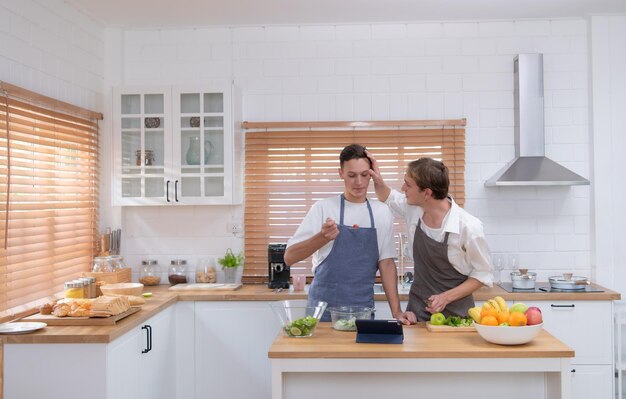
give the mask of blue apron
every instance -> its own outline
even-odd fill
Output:
[[[370,228],[344,226],[344,215],[345,199],[343,193],[341,197],[340,218],[338,226],[339,234],[334,241],[333,246],[329,254],[316,268],[308,296],[309,306],[323,300],[328,303],[328,307],[341,306],[365,306],[374,308],[374,295],[373,288],[378,267],[379,254],[375,224],[372,210],[369,202],[366,198],[371,224]],[[327,310],[322,317],[322,321],[330,321],[330,314]]]

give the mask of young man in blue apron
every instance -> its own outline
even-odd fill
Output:
[[[377,270],[379,270],[392,315],[408,323],[403,317],[397,289],[397,272],[394,260],[396,253],[393,238],[393,218],[387,206],[377,201],[372,202],[367,199],[367,190],[369,185],[371,164],[365,153],[365,149],[362,145],[353,144],[344,148],[340,155],[339,176],[344,180],[344,194],[319,201],[312,206],[294,235],[288,242],[284,258],[288,266],[312,256],[314,277],[308,295],[310,305],[322,300],[328,303],[328,307],[341,306],[364,306],[374,308],[374,294],[373,289]],[[323,316],[322,321],[330,321],[328,310]]]
[[[409,301],[405,317],[412,322],[429,320],[432,313],[442,312],[446,315],[467,316],[467,310],[474,306],[472,292],[484,286],[493,286],[493,272],[490,253],[485,237],[482,222],[458,206],[448,193],[449,184],[448,169],[443,163],[429,158],[422,158],[409,163],[402,188],[403,194],[389,188],[382,179],[376,161],[371,154],[367,153],[372,162],[372,177],[378,199],[388,205],[395,216],[405,219],[409,232],[409,250],[414,261],[414,281],[409,292]]]

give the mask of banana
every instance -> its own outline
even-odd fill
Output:
[[[490,299],[487,301],[495,310],[496,308],[497,313],[500,313],[502,310],[499,305],[497,301],[494,299]]]
[[[500,296],[497,296],[493,298],[498,304],[500,307],[501,312],[506,312],[508,311],[508,307],[505,300]]]
[[[493,307],[495,306],[487,300],[487,301],[484,302],[482,306],[483,309],[492,309],[496,311],[497,312],[499,312],[499,307]],[[497,306],[497,304],[495,305]]]
[[[476,323],[480,323],[480,318],[481,320],[480,313],[481,309],[478,307],[473,307],[468,310],[468,314]]]

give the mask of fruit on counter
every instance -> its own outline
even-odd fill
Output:
[[[480,314],[481,312],[481,308],[477,307],[473,307],[468,310],[468,315],[473,319],[475,323],[480,323],[481,318]]]
[[[491,315],[487,315],[487,316],[481,318],[481,322],[480,323],[481,325],[496,326],[499,324],[497,319],[496,317]]]
[[[510,312],[513,313],[517,312],[524,313],[525,313],[528,308],[528,307],[526,304],[519,302],[510,307]]]
[[[445,315],[442,313],[435,313],[431,315],[430,319],[430,323],[433,325],[442,325],[445,323],[446,319]]]
[[[541,310],[537,307],[532,306],[534,307],[530,307],[526,310],[525,314],[527,321],[527,325],[533,325],[540,324],[543,322]]]
[[[502,312],[508,312],[509,310],[505,300],[500,296],[497,296],[493,298],[497,303],[499,305],[501,313]]]
[[[508,310],[499,313],[496,318],[500,324],[504,323],[508,323],[509,317],[510,319],[510,314],[508,311]]]
[[[510,315],[509,320],[508,322],[510,326],[523,326],[527,325],[527,320],[525,314],[521,312],[512,312]]]

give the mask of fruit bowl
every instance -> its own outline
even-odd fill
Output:
[[[307,300],[285,300],[272,303],[270,305],[281,323],[284,334],[289,337],[308,337],[312,336],[314,331],[320,320],[328,304],[321,301],[314,306],[307,306]]]
[[[140,296],[142,293],[144,285],[140,283],[116,283],[114,284],[105,284],[99,287],[103,295],[127,295]]]
[[[527,326],[493,326],[474,324],[479,335],[485,340],[494,344],[507,345],[518,345],[527,343],[533,340],[538,335],[542,328],[543,323],[540,324]]]
[[[339,307],[334,307],[328,308],[329,312],[330,312],[333,329],[341,331],[356,331],[356,319],[371,319],[372,312],[372,308],[357,306],[341,306]]]

